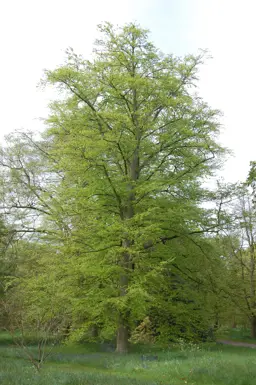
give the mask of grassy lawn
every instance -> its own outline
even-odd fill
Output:
[[[222,330],[218,333],[217,338],[219,339],[234,340],[232,341],[251,343],[256,344],[256,339],[254,339],[251,337],[251,333],[250,329],[241,327],[241,328],[230,329],[228,328]]]
[[[22,357],[20,352],[14,347],[9,345],[8,336],[2,335],[0,347],[0,385],[111,385],[180,385],[184,384],[205,385],[255,385],[256,371],[256,350],[238,347],[220,346],[215,344],[198,347],[190,346],[165,351],[151,352],[146,353],[136,352],[121,357],[112,352],[103,352],[101,348],[96,351],[96,347],[91,345],[65,346],[56,347],[54,353],[45,365],[40,374],[36,373],[35,369]],[[142,360],[142,354],[158,356],[158,361]]]

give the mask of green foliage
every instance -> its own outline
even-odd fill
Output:
[[[8,282],[10,278],[14,273],[16,266],[17,261],[12,257],[11,246],[15,238],[15,235],[12,228],[5,223],[2,217],[0,219],[0,328],[5,326],[6,320],[5,313],[3,307],[3,303],[5,296],[7,282]]]
[[[187,56],[182,59],[162,54],[148,41],[147,32],[132,24],[118,30],[109,24],[101,27],[104,37],[97,44],[93,62],[86,61],[69,50],[66,64],[53,71],[46,71],[46,81],[66,93],[65,99],[52,103],[46,136],[53,142],[52,155],[65,176],[60,185],[59,194],[65,213],[69,219],[72,236],[65,241],[66,252],[75,258],[84,278],[84,290],[86,294],[77,306],[85,308],[93,319],[106,325],[113,324],[120,314],[125,318],[125,323],[131,326],[136,320],[145,318],[148,309],[159,300],[154,294],[155,281],[161,282],[161,275],[174,259],[180,260],[185,249],[194,246],[189,236],[206,232],[209,227],[216,225],[216,221],[210,212],[200,209],[198,204],[204,199],[204,191],[199,187],[202,182],[217,166],[218,157],[223,151],[215,139],[218,132],[217,111],[212,110],[199,98],[193,95],[190,89],[195,83],[198,66],[203,61],[203,55]],[[120,279],[125,280],[124,295],[120,293]],[[178,242],[167,243],[178,238]]]
[[[3,184],[5,195],[5,207],[12,217],[16,228],[27,237],[32,234],[32,242],[39,241],[40,247],[29,277],[25,274],[17,284],[16,291],[22,293],[23,303],[33,318],[40,310],[46,318],[58,316],[69,320],[70,339],[90,338],[90,330],[97,330],[97,339],[112,339],[116,333],[123,345],[119,351],[127,349],[129,335],[146,316],[152,319],[155,334],[168,340],[185,334],[189,338],[208,327],[212,320],[212,314],[205,302],[210,280],[218,265],[215,246],[209,236],[223,221],[219,210],[202,208],[210,195],[201,185],[219,167],[224,150],[217,142],[219,112],[210,108],[195,92],[198,69],[204,58],[204,53],[178,58],[160,53],[148,39],[148,33],[135,24],[129,24],[118,30],[107,23],[99,27],[103,37],[97,41],[93,59],[89,61],[68,50],[65,64],[45,74],[44,84],[53,86],[60,91],[60,99],[50,103],[50,117],[46,120],[47,128],[39,141],[24,133],[19,137],[10,137],[11,147],[2,150]]]
[[[236,190],[236,195],[230,206],[230,210],[232,221],[226,233],[226,237],[222,239],[223,245],[223,260],[225,264],[226,280],[224,289],[233,304],[233,323],[247,326],[251,322],[251,332],[253,337],[256,337],[256,311],[256,306],[255,265],[256,261],[255,246],[255,235],[256,221],[255,210],[252,199],[251,191],[242,184]]]

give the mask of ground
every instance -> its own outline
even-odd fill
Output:
[[[242,342],[230,340],[218,340],[217,342],[224,345],[237,346],[251,348],[255,349],[256,348],[256,344],[254,343]]]
[[[0,347],[0,385],[7,385],[180,385],[184,384],[197,385],[256,385],[256,349],[240,346],[231,346],[215,343],[200,345],[188,344],[180,344],[180,346],[162,350],[153,350],[148,348],[122,356],[118,355],[113,352],[106,352],[106,347],[93,345],[61,346],[55,348],[53,354],[45,365],[40,374],[36,373],[35,369],[31,367],[30,363],[22,357],[22,353],[15,346],[10,346],[10,342],[7,337],[2,335]]]

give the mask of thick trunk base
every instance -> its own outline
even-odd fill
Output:
[[[116,352],[121,353],[123,354],[128,352],[129,342],[128,343],[129,338],[129,334],[127,326],[121,325],[118,328],[117,335],[116,348]]]

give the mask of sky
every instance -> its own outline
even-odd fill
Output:
[[[50,91],[44,91],[37,87],[45,69],[53,69],[64,61],[66,47],[73,47],[76,52],[88,57],[92,50],[94,41],[97,35],[96,28],[99,23],[106,21],[121,25],[127,22],[135,21],[151,31],[151,40],[164,52],[179,55],[198,52],[199,48],[208,49],[212,57],[200,70],[199,93],[213,108],[219,109],[223,112],[220,142],[232,150],[234,155],[226,161],[223,170],[219,173],[227,182],[244,181],[248,175],[250,161],[256,160],[256,124],[254,114],[256,99],[256,58],[255,47],[256,25],[255,20],[256,0],[155,0],[71,0],[3,0],[0,4],[0,116],[0,140],[5,135],[18,129],[38,131],[44,127],[40,118],[47,116],[47,106],[53,95]]]

